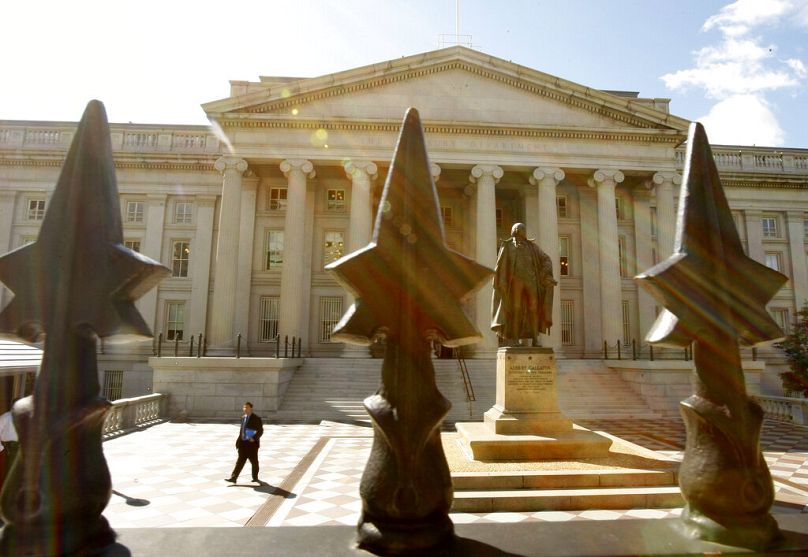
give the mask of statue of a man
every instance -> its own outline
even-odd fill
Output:
[[[534,346],[539,346],[539,333],[548,334],[552,324],[553,288],[557,283],[553,277],[551,260],[535,243],[526,237],[525,224],[516,222],[512,228],[510,238],[502,242],[498,255],[493,282],[492,330],[496,332],[504,346],[520,345],[520,339],[531,338]]]

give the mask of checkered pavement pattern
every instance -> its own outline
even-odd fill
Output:
[[[372,430],[368,425],[325,422],[318,424],[266,424],[259,456],[263,485],[249,483],[249,464],[242,473],[241,481],[235,486],[222,481],[231,472],[236,456],[234,444],[239,425],[232,423],[165,423],[105,442],[104,448],[113,480],[113,496],[104,514],[115,528],[131,527],[356,525],[361,508],[358,486],[372,445]],[[777,488],[776,512],[808,512],[808,427],[765,421],[761,442]],[[602,420],[581,422],[585,427],[605,431],[670,456],[681,458],[685,434],[681,419],[653,420]],[[652,509],[561,511],[491,513],[452,513],[451,518],[457,523],[484,523],[540,521],[603,520],[670,517],[680,515],[681,509]],[[257,524],[252,521],[270,506],[269,516]]]

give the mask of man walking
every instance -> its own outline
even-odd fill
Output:
[[[258,476],[259,469],[258,456],[258,450],[260,446],[260,438],[263,433],[263,426],[261,418],[256,414],[253,413],[253,406],[251,402],[244,402],[243,409],[244,414],[242,418],[240,430],[236,442],[236,447],[238,451],[238,457],[231,476],[225,479],[225,481],[235,483],[246,461],[249,460],[251,464],[252,482],[260,483]]]

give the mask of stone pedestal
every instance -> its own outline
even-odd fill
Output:
[[[484,414],[484,423],[456,423],[465,451],[475,460],[543,460],[602,457],[607,455],[612,440],[577,426],[559,410],[557,402],[556,362],[552,348],[530,347],[502,347],[497,352],[496,402],[494,406]]]

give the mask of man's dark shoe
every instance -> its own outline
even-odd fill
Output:
[[[229,478],[225,478],[224,481],[232,483],[236,483],[237,479],[238,478],[230,477]]]
[[[261,481],[257,478],[253,478],[252,481],[254,483],[261,483]]]

